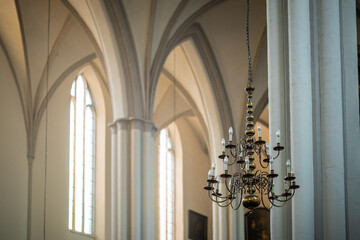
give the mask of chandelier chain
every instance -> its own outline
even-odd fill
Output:
[[[247,45],[248,59],[248,81],[250,86],[253,82],[252,73],[252,61],[250,45],[249,27],[250,23],[249,25],[250,6],[250,0],[247,0],[247,5],[246,22],[246,41]]]

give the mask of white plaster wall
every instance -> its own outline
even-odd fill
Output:
[[[92,239],[69,231],[68,228],[68,195],[69,137],[69,117],[70,87],[77,74],[71,74],[59,87],[49,103],[48,122],[48,149],[47,172],[47,190],[46,213],[46,239]],[[107,193],[105,191],[105,173],[107,165],[105,162],[109,155],[109,149],[105,150],[105,141],[109,141],[109,134],[106,128],[106,118],[104,102],[100,97],[98,86],[85,71],[84,75],[88,81],[93,98],[96,115],[96,157],[95,216],[95,234],[99,240],[105,239],[105,197]],[[44,139],[45,133],[45,118],[43,117],[41,124],[37,142],[36,157],[34,161],[33,171],[33,216],[32,239],[41,239],[43,232],[43,215],[44,169],[45,143]]]
[[[26,154],[26,135],[20,102],[15,83],[6,64],[0,64],[0,110],[1,114],[0,123],[0,190],[1,194],[0,203],[0,239],[26,239],[27,209],[28,163]],[[68,184],[69,118],[70,87],[77,74],[73,73],[59,86],[48,105],[48,142],[46,220],[46,239],[91,239],[69,232],[68,227]],[[111,109],[110,105],[105,106],[103,90],[89,70],[83,74],[87,77],[94,102],[96,113],[97,131],[96,168],[96,215],[95,233],[99,239],[105,239],[106,203],[106,184],[105,173],[109,167],[105,162],[109,155],[109,147],[105,149],[105,142],[109,143],[109,136],[106,124],[112,115],[105,111]],[[39,129],[33,166],[32,203],[32,239],[42,239],[43,235],[44,198],[45,146],[45,112]],[[2,52],[0,52],[0,63],[6,63]]]
[[[208,217],[208,239],[212,239],[212,229],[211,225],[212,221],[212,202],[208,197],[207,192],[203,188],[206,184],[207,175],[210,165],[209,156],[202,149],[193,131],[186,120],[180,118],[177,122],[182,142],[183,162],[183,193],[184,225],[184,239],[188,239],[188,211],[192,210]]]
[[[0,228],[0,239],[26,239],[27,188],[28,166],[26,154],[26,134],[19,96],[17,92],[15,82],[7,65],[2,51],[0,48],[0,139]]]

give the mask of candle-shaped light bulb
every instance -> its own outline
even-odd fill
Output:
[[[288,181],[284,180],[284,186],[285,190],[287,190],[289,186],[288,185]]]
[[[216,187],[217,192],[219,189],[220,178],[219,175],[216,179],[217,180]]]
[[[228,158],[229,157],[225,156],[224,161],[224,170],[227,171],[228,171]]]
[[[222,152],[225,152],[225,139],[223,138],[221,142],[222,148]]]
[[[277,143],[280,143],[280,130],[277,130],[276,134],[277,138]]]
[[[292,176],[295,175],[294,169],[292,168],[291,170],[291,174]]]
[[[229,129],[229,140],[231,143],[233,134],[233,129],[231,126]]]
[[[270,171],[273,170],[274,170],[273,167],[273,161],[272,157],[269,161],[269,165]]]
[[[265,145],[265,152],[268,157],[269,155],[269,145],[267,142]]]
[[[289,158],[286,162],[287,172],[288,175],[291,171],[291,163]]]
[[[211,168],[208,172],[208,179],[209,181],[212,177],[212,172]]]
[[[216,163],[214,161],[212,164],[212,176],[215,176]]]
[[[240,158],[244,157],[243,156],[243,147],[240,143]]]
[[[261,138],[261,124],[259,123],[257,128],[258,130],[258,137]]]
[[[250,169],[249,166],[249,158],[247,157],[245,158],[246,170],[248,171]]]

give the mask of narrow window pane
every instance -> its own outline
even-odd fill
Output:
[[[74,102],[72,99],[70,102],[70,130],[69,151],[69,229],[73,229],[73,203],[74,199],[73,195],[74,189],[74,152],[75,144],[74,140],[75,136],[74,137],[75,131],[75,111]]]
[[[95,114],[92,105],[91,95],[86,83],[80,74],[72,85],[70,92],[71,97],[70,108],[70,126],[69,161],[69,229],[89,234],[94,234],[94,198],[95,164]]]
[[[81,232],[83,228],[83,176],[84,148],[83,150],[84,144],[84,107],[85,103],[84,100],[84,96],[85,92],[83,79],[79,76],[76,81],[76,148],[75,171],[75,230]]]
[[[175,216],[174,211],[174,159],[172,151],[172,145],[167,131],[164,128],[160,133],[159,159],[160,179],[160,240],[170,240],[174,239],[174,220]]]
[[[93,199],[94,191],[93,193],[94,177],[94,173],[93,175],[94,169],[94,116],[91,107],[87,107],[85,117],[85,153],[85,175],[84,182],[85,180],[84,199],[84,232],[90,234],[92,233],[93,229]]]
[[[75,94],[75,86],[76,82],[75,80],[72,84],[72,85],[70,93],[72,97],[73,96],[74,98]]]

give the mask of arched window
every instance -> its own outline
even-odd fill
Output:
[[[71,97],[70,106],[70,134],[69,157],[69,229],[78,232],[88,234],[94,234],[94,198],[95,158],[95,115],[91,95],[87,83],[83,78],[82,75],[78,75],[77,79],[73,82],[70,93]]]
[[[172,144],[170,140],[168,132],[165,128],[160,131],[159,161],[160,177],[160,240],[171,240],[175,238],[174,227],[175,214],[174,203],[175,188],[174,181],[175,174],[174,167],[174,154]]]

